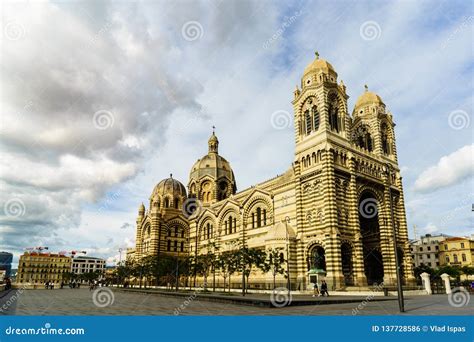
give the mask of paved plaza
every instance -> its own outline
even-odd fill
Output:
[[[0,298],[0,315],[7,315],[351,315],[355,313],[354,309],[359,308],[357,315],[391,315],[398,314],[398,304],[397,300],[385,301],[372,301],[360,296],[360,303],[352,303],[321,305],[315,300],[315,305],[293,306],[278,308],[259,307],[225,303],[220,303],[201,300],[190,293],[188,297],[175,297],[141,293],[132,293],[99,288],[96,292],[86,289],[36,290],[12,291]],[[430,296],[412,296],[405,298],[406,315],[471,315],[474,310],[474,300],[470,299],[467,304],[460,307],[451,306],[446,295],[434,295]]]

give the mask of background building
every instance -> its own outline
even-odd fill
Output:
[[[103,276],[105,273],[106,265],[106,261],[103,259],[93,257],[83,256],[76,256],[71,261],[71,271],[73,274],[80,275],[85,273],[100,272]]]
[[[13,254],[8,252],[0,252],[0,271],[5,271],[5,277],[11,277],[11,265],[13,258]]]
[[[20,258],[18,268],[17,279],[17,283],[25,283],[33,285],[42,285],[47,281],[52,282],[55,284],[60,284],[63,279],[64,274],[71,272],[71,258],[62,254],[31,252],[25,252]]]
[[[437,235],[425,234],[427,235],[421,236],[419,240],[414,240],[410,241],[410,249],[412,256],[413,263],[413,267],[426,266],[433,268],[437,268],[440,266],[439,255],[439,249],[440,251],[439,243],[449,237],[449,236],[442,234]]]
[[[474,241],[466,237],[451,237],[446,239],[440,243],[440,252],[439,257],[441,266],[449,265],[450,266],[474,266]]]

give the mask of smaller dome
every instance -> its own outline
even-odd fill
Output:
[[[304,75],[311,73],[315,73],[321,71],[327,73],[331,72],[336,73],[333,67],[330,63],[325,60],[321,59],[319,59],[319,55],[317,51],[315,60],[306,67],[304,71]]]
[[[159,182],[155,187],[150,198],[152,198],[158,195],[162,197],[166,195],[170,195],[174,198],[178,196],[183,197],[187,197],[187,194],[185,186],[182,183],[175,179],[170,174],[170,177]]]
[[[293,228],[289,223],[279,222],[271,229],[267,232],[267,236],[266,240],[287,240],[287,238],[295,238],[296,236],[295,232]]]
[[[371,104],[379,104],[384,105],[384,104],[380,96],[373,92],[369,91],[367,85],[365,87],[365,92],[358,98],[356,103],[355,106],[356,108],[359,107]]]

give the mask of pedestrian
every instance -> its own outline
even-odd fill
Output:
[[[49,288],[49,283],[47,280],[44,285],[46,290],[47,289]]]
[[[326,282],[325,280],[322,280],[321,287],[321,295],[325,296],[329,296],[327,283]]]
[[[315,296],[319,295],[319,292],[317,283],[313,283],[313,293],[312,297],[317,297]]]

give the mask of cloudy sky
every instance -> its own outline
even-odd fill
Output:
[[[396,123],[399,161],[404,178],[408,224],[411,238],[416,224],[418,234],[439,233],[465,235],[474,233],[471,206],[473,202],[473,33],[474,20],[472,2],[460,0],[434,1],[305,1],[301,2],[247,1],[169,1],[127,2],[84,1],[80,2],[2,2],[0,166],[1,203],[0,249],[14,252],[16,257],[27,247],[46,246],[55,251],[87,250],[88,254],[107,258],[111,262],[118,257],[118,249],[133,246],[138,205],[147,201],[154,185],[171,173],[186,185],[192,163],[207,152],[207,140],[214,124],[220,141],[220,153],[232,163],[239,190],[284,172],[293,160],[293,131],[290,123],[282,126],[272,121],[273,113],[291,112],[292,93],[306,65],[312,61],[315,49],[332,64],[347,87],[351,109],[366,84],[383,98]]]

